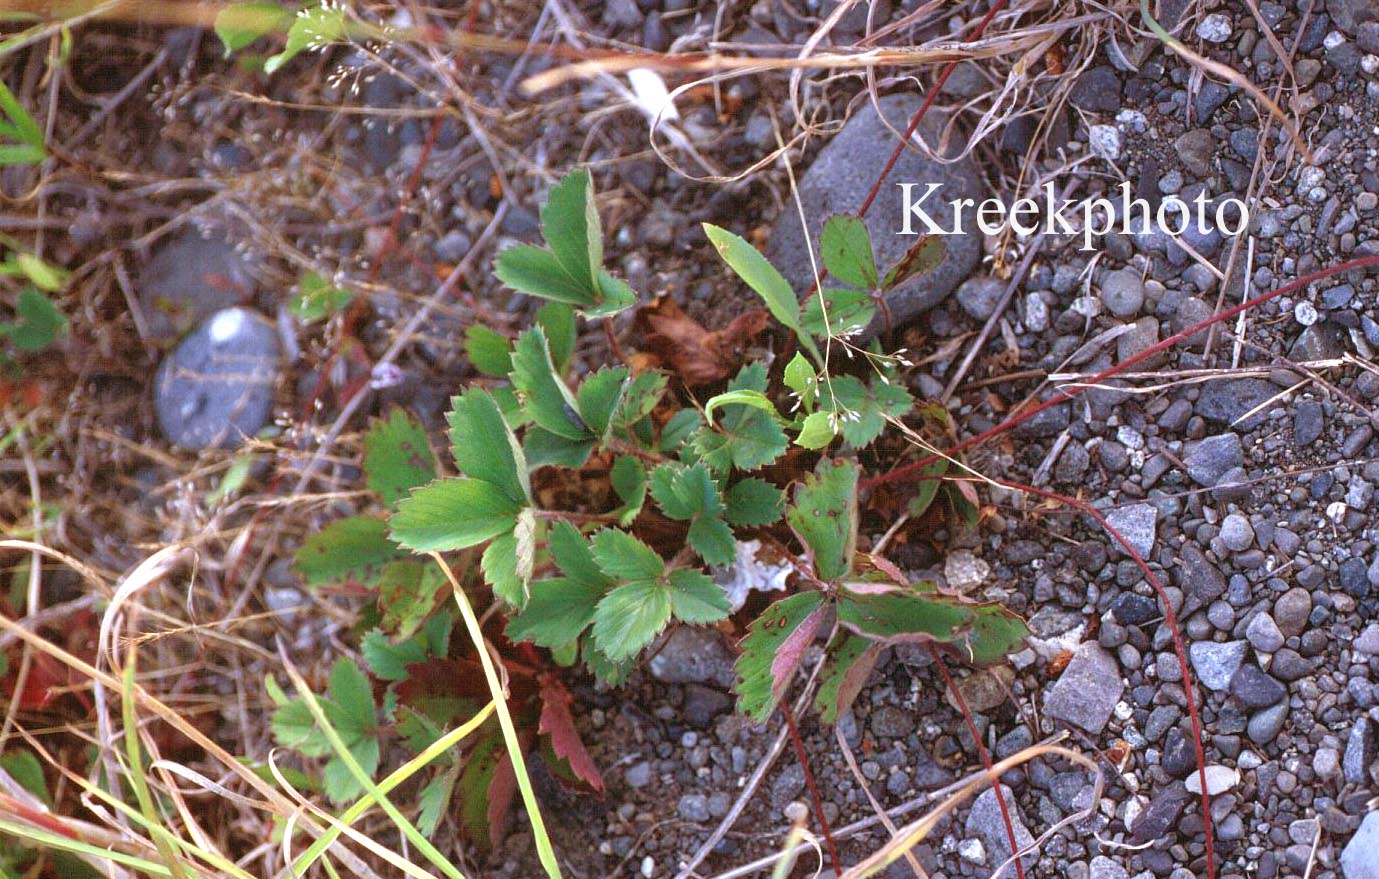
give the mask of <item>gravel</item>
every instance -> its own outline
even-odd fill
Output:
[[[1248,708],[1266,708],[1276,704],[1283,700],[1287,694],[1287,688],[1255,665],[1247,664],[1239,668],[1229,682],[1229,689],[1232,696]]]
[[[1062,674],[1045,695],[1044,711],[1047,716],[1066,722],[1094,734],[1100,733],[1106,726],[1125,688],[1115,659],[1097,644],[1088,643],[1080,646]]]
[[[1201,683],[1212,691],[1224,691],[1230,686],[1232,678],[1241,667],[1246,655],[1248,645],[1243,641],[1219,642],[1199,642],[1189,645],[1189,656],[1193,669]]]
[[[1157,512],[1155,506],[1148,504],[1135,504],[1129,506],[1116,508],[1106,513],[1106,518],[1110,525],[1118,531],[1130,546],[1143,558],[1151,555],[1155,541],[1157,524]]]
[[[1239,435],[1234,433],[1212,435],[1189,445],[1183,459],[1189,476],[1200,485],[1210,488],[1217,486],[1225,475],[1231,471],[1243,467],[1244,461],[1243,449]]]
[[[1246,629],[1246,638],[1255,649],[1263,653],[1272,653],[1280,649],[1285,644],[1285,637],[1272,617],[1267,613],[1259,613],[1252,618]]]

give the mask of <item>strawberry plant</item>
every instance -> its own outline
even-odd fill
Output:
[[[743,365],[714,395],[700,402],[658,368],[609,365],[576,379],[570,366],[577,320],[604,321],[637,304],[636,294],[604,269],[602,236],[589,174],[579,170],[554,187],[540,217],[545,246],[512,246],[497,257],[496,276],[513,289],[546,300],[534,325],[511,338],[484,326],[466,331],[466,351],[480,378],[453,398],[447,425],[456,475],[440,475],[421,428],[396,411],[366,435],[365,480],[391,512],[387,520],[361,515],[335,522],[303,545],[296,558],[303,577],[314,586],[349,584],[369,590],[376,602],[363,653],[373,675],[386,683],[380,702],[357,685],[359,671],[333,671],[326,701],[338,703],[336,675],[355,693],[347,724],[367,766],[375,747],[369,718],[385,718],[414,750],[480,702],[472,659],[452,656],[440,632],[451,624],[441,602],[442,583],[416,554],[452,553],[465,590],[494,596],[503,632],[493,634],[514,683],[510,706],[524,727],[524,747],[546,756],[558,775],[599,790],[602,781],[574,731],[568,696],[553,671],[578,664],[608,685],[623,682],[643,651],[674,625],[730,625],[734,605],[711,573],[735,563],[745,543],[770,547],[793,571],[794,592],[745,622],[736,689],[741,711],[763,721],[783,698],[810,645],[833,620],[816,708],[831,723],[858,693],[885,645],[931,643],[974,665],[997,663],[1025,636],[1024,622],[1000,606],[974,602],[910,579],[887,559],[858,550],[863,514],[858,492],[870,444],[903,418],[933,420],[933,411],[917,407],[899,379],[905,361],[853,341],[875,320],[886,289],[935,265],[942,248],[926,239],[882,273],[864,225],[845,216],[829,219],[820,242],[825,265],[836,283],[801,305],[789,283],[754,247],[728,230],[706,225],[705,232],[727,265],[755,292],[798,349],[776,376],[763,362]],[[512,798],[511,775],[496,737],[474,746],[464,761],[442,769],[422,799],[434,811],[458,789],[466,825],[478,834]],[[320,745],[304,733],[291,742],[308,755]],[[847,351],[853,371],[837,370],[837,351]],[[599,491],[568,492],[568,484],[603,486]]]

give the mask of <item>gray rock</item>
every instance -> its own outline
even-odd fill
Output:
[[[889,157],[896,139],[869,103],[857,112],[821,152],[799,181],[799,195],[814,234],[829,216],[854,213],[874,183],[875,168],[881,167]],[[905,221],[903,193],[894,183],[915,183],[912,193],[916,201],[930,182],[940,187],[921,205],[934,222],[947,231],[954,227],[952,200],[960,198],[984,199],[986,190],[978,168],[972,157],[950,164],[938,162],[911,148],[904,151],[866,219],[881,267],[887,268],[898,262],[919,237],[896,234]],[[888,299],[893,324],[902,324],[945,299],[978,264],[982,253],[980,235],[963,233],[943,237],[946,251],[936,270],[904,283],[890,293]],[[801,294],[812,285],[812,278],[805,234],[797,211],[791,207],[777,221],[767,245],[767,255]],[[880,104],[887,120],[899,131],[904,131],[923,100],[909,93],[882,97]],[[946,120],[932,111],[925,116],[919,131],[925,142],[936,147]],[[868,331],[873,335],[884,327],[884,317],[879,314]],[[924,226],[915,216],[910,227],[918,234]],[[950,144],[950,156],[960,151]]]
[[[1181,781],[1175,781],[1153,796],[1131,827],[1132,841],[1137,845],[1162,838],[1176,822],[1184,807],[1193,798]]]
[[[1224,691],[1230,686],[1232,678],[1241,667],[1247,653],[1247,644],[1243,641],[1219,642],[1194,642],[1189,647],[1189,656],[1195,673],[1202,684],[1212,691]]]
[[[872,713],[870,720],[870,727],[873,734],[880,737],[895,738],[904,738],[914,731],[916,722],[913,712],[906,711],[894,706],[883,706]]]
[[[162,362],[155,379],[155,407],[161,431],[170,441],[186,449],[233,448],[268,424],[280,365],[279,339],[275,325],[260,315],[242,308],[229,308],[215,314],[178,345]]]
[[[1115,113],[1121,106],[1121,85],[1119,77],[1115,70],[1108,66],[1100,66],[1088,70],[1078,77],[1069,94],[1069,102],[1079,109],[1090,112],[1107,113]]]
[[[1173,728],[1167,735],[1160,763],[1164,771],[1172,778],[1183,778],[1197,766],[1194,742],[1191,737],[1178,728]]]
[[[171,238],[157,250],[140,274],[136,284],[141,309],[147,333],[154,339],[171,339],[191,329],[214,313],[248,300],[255,292],[256,284],[250,261],[223,237],[204,237],[194,230],[187,230]]]
[[[981,839],[989,854],[987,863],[994,868],[1013,854],[995,789],[987,788],[976,799],[967,817],[965,829],[967,835]],[[1008,811],[1017,846],[1022,849],[1033,844],[1034,838],[1025,823],[1017,800],[1010,788],[1002,784],[1000,790]],[[1015,876],[1013,865],[998,873],[992,873],[992,879]],[[1028,871],[1038,857],[1033,852],[1022,858],[1022,863]]]
[[[966,313],[977,320],[987,320],[999,303],[1005,291],[1005,283],[996,278],[984,275],[966,280],[959,286],[956,295],[959,304]]]
[[[1312,599],[1307,590],[1300,587],[1294,587],[1286,592],[1275,601],[1273,616],[1281,632],[1287,637],[1299,636],[1307,624],[1312,608]]]
[[[1219,536],[1226,547],[1235,552],[1242,552],[1250,548],[1253,544],[1255,536],[1253,529],[1248,519],[1240,513],[1232,513],[1225,517],[1222,523]]]
[[[1155,507],[1149,504],[1137,504],[1109,510],[1105,517],[1112,527],[1116,529],[1131,547],[1142,557],[1147,559],[1151,554],[1155,540],[1157,524]]]
[[[1287,694],[1287,688],[1281,683],[1253,664],[1245,664],[1238,669],[1230,681],[1229,687],[1231,695],[1248,708],[1266,708],[1281,702]]]
[[[1227,380],[1208,382],[1202,389],[1195,408],[1197,413],[1209,421],[1243,430],[1251,430],[1264,422],[1266,415],[1265,411],[1254,411],[1262,404],[1279,394],[1280,389],[1266,380],[1257,378],[1239,378]],[[1254,414],[1243,417],[1253,410]]]
[[[1178,571],[1180,585],[1184,593],[1184,600],[1180,616],[1185,619],[1197,610],[1206,606],[1226,592],[1227,581],[1225,576],[1216,565],[1209,561],[1195,544],[1186,543],[1181,550],[1181,564]]]
[[[1379,623],[1370,623],[1355,640],[1352,646],[1357,653],[1372,656],[1379,655]]]
[[[1269,667],[1269,673],[1272,677],[1288,682],[1299,680],[1312,674],[1314,670],[1313,661],[1303,657],[1298,652],[1287,647],[1282,647],[1275,653]]]
[[[1288,713],[1288,706],[1285,701],[1271,707],[1255,712],[1248,721],[1246,732],[1251,741],[1259,745],[1266,745],[1273,741],[1282,729]]]
[[[1212,173],[1212,164],[1216,150],[1216,140],[1207,129],[1193,129],[1176,138],[1175,145],[1176,151],[1185,168],[1199,178],[1205,178]]]
[[[804,790],[806,782],[804,770],[797,762],[787,765],[772,783],[770,797],[773,806],[778,809],[784,806],[794,799]]]
[[[1224,475],[1234,469],[1243,467],[1244,459],[1243,448],[1239,435],[1234,433],[1210,436],[1189,444],[1184,459],[1189,476],[1200,485],[1210,488],[1216,487]]]
[[[1258,651],[1265,653],[1273,653],[1283,647],[1285,640],[1284,636],[1271,616],[1266,613],[1259,613],[1252,618],[1246,630],[1245,635],[1250,644]]]
[[[1336,27],[1348,34],[1355,36],[1364,23],[1379,20],[1379,0],[1327,0],[1326,9]],[[1379,854],[1374,862],[1379,865]],[[1375,833],[1379,833],[1378,827]]]
[[[1303,448],[1315,442],[1321,437],[1325,424],[1322,406],[1317,401],[1305,400],[1298,403],[1294,409],[1294,441],[1297,447]]]
[[[1084,643],[1079,647],[1063,673],[1047,692],[1044,703],[1045,715],[1072,724],[1094,734],[1100,733],[1106,726],[1124,688],[1116,660],[1096,643]]]
[[[724,688],[730,687],[735,679],[733,658],[717,630],[685,626],[672,632],[663,646],[659,648],[648,665],[652,675],[662,682],[680,684],[715,684]]]
[[[688,821],[699,822],[707,822],[712,818],[708,805],[708,797],[702,794],[684,794],[679,800],[677,810],[681,817]]]
[[[1370,771],[1376,756],[1376,739],[1374,725],[1368,717],[1362,716],[1356,720],[1347,739],[1342,762],[1342,770],[1346,782],[1352,784],[1368,784]]]
[[[1089,866],[1089,879],[1129,879],[1129,873],[1121,863],[1105,856],[1098,856],[1093,858]]]
[[[1143,304],[1145,296],[1144,284],[1140,272],[1132,268],[1128,267],[1108,274],[1103,280],[1100,287],[1101,300],[1111,314],[1122,319],[1128,319],[1138,314]]]
[[[1340,863],[1345,879],[1379,879],[1379,812],[1372,812],[1366,815],[1358,830],[1346,845],[1340,857]]]
[[[653,780],[653,771],[652,764],[647,761],[641,761],[629,767],[624,774],[624,780],[628,787],[635,789],[644,787]]]
[[[732,698],[722,691],[694,683],[686,685],[684,702],[681,708],[681,714],[687,724],[700,729],[707,729],[717,716],[732,711]]]
[[[1124,625],[1141,625],[1162,615],[1157,602],[1154,598],[1130,592],[1124,592],[1117,598],[1111,609],[1111,613],[1117,621]]]

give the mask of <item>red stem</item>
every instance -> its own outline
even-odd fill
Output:
[[[1202,788],[1201,805],[1205,835],[1207,878],[1215,878],[1214,829],[1210,808],[1210,795],[1206,787],[1205,758],[1201,724],[1194,694],[1194,684],[1187,659],[1187,654],[1179,628],[1175,611],[1159,578],[1127,540],[1100,512],[1086,502],[1035,487],[996,478],[996,483],[1017,491],[1026,492],[1071,506],[1091,517],[1115,539],[1143,572],[1163,607],[1165,622],[1170,630],[1183,681],[1186,701],[1192,729],[1199,779]]]
[[[835,841],[829,824],[822,807],[823,805],[814,777],[809,767],[808,758],[791,709],[787,699],[782,699],[778,705],[785,719],[795,752],[803,771],[815,814],[818,820],[829,854],[835,876],[841,876],[843,872]]]
[[[1088,389],[1174,346],[1201,331],[1256,307],[1281,295],[1291,293],[1308,285],[1346,271],[1379,266],[1379,254],[1352,260],[1312,273],[1267,293],[1262,294],[1216,314],[1185,329],[1079,384],[1061,390],[1048,400],[977,435],[960,442],[941,453],[932,454],[912,463],[862,481],[859,488],[868,489],[881,485],[910,479],[941,458],[951,457],[975,445],[1002,434],[1053,406],[1075,398]]]
[[[934,643],[930,642],[927,646],[930,654],[937,665],[948,689],[952,693],[967,724],[970,733],[976,745],[984,769],[990,774],[993,765],[989,753],[982,740],[973,716]],[[992,777],[991,782],[1006,831],[1018,878],[1025,879],[1022,857],[1015,856],[1020,852],[1013,825],[1001,786],[999,777]]]

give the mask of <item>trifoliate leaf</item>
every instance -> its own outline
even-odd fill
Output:
[[[592,537],[592,553],[600,568],[609,576],[623,580],[657,579],[663,576],[665,567],[663,560],[652,548],[635,537],[619,529],[605,528]]]
[[[913,400],[905,389],[897,384],[885,381],[880,376],[874,377],[870,386],[863,385],[859,379],[845,375],[833,377],[831,381],[820,383],[821,409],[833,409],[837,415],[837,422],[845,440],[854,448],[860,448],[870,443],[884,431],[888,418],[899,418],[909,413],[913,405]]]
[[[305,540],[294,556],[295,568],[309,587],[353,580],[363,584],[373,583],[385,565],[406,556],[388,538],[388,524],[385,520],[366,516],[354,516],[334,521]]]
[[[821,449],[826,447],[837,437],[837,425],[838,417],[833,411],[820,409],[805,417],[795,440],[796,445],[808,449]]]
[[[875,289],[879,283],[878,273],[874,258],[871,239],[865,223],[859,218],[849,215],[835,215],[826,221],[820,237],[820,255],[829,273],[842,282],[866,290]]]
[[[411,664],[425,661],[429,657],[425,647],[418,639],[408,638],[396,644],[391,643],[386,635],[377,629],[367,633],[361,640],[360,651],[371,672],[377,677],[383,680],[404,680],[408,674],[406,667]]]
[[[838,598],[838,621],[851,630],[875,640],[894,644],[905,643],[950,642],[960,637],[971,625],[974,615],[970,607],[940,596],[901,592],[866,594],[846,592]]]
[[[820,459],[814,474],[810,474],[796,489],[794,503],[787,509],[786,520],[809,551],[820,579],[833,580],[844,576],[850,571],[856,542],[858,465],[852,461]]]
[[[908,511],[911,517],[916,519],[923,515],[931,505],[943,483],[941,476],[948,471],[949,462],[945,459],[940,458],[920,470],[916,488],[916,492],[909,502]]]
[[[322,48],[346,37],[345,7],[323,2],[319,5],[300,10],[290,26],[283,51],[268,58],[264,65],[264,72],[271,75],[303,50]]]
[[[598,647],[610,660],[617,661],[635,656],[659,634],[669,620],[672,611],[670,591],[666,585],[656,580],[641,580],[623,585],[608,593],[598,604],[593,623],[593,636]]]
[[[698,515],[717,516],[722,512],[722,505],[718,495],[718,490],[708,469],[702,465],[687,466],[671,462],[661,465],[650,475],[650,491],[663,513],[671,519],[684,520]]]
[[[366,674],[353,660],[343,657],[334,662],[328,680],[330,702],[326,703],[328,718],[337,729],[342,739],[348,744],[361,738],[370,733],[377,721],[371,685]],[[330,711],[331,703],[336,710]]]
[[[400,502],[390,521],[392,540],[415,552],[447,551],[466,548],[512,530],[522,507],[492,483],[470,478],[444,479],[419,488]]]
[[[525,510],[519,518],[514,531],[498,535],[486,548],[481,559],[481,567],[486,581],[497,596],[515,607],[522,607],[526,602],[531,573],[530,553],[532,549],[531,541],[520,539],[517,530],[527,530],[529,526],[523,526],[523,520],[530,517],[530,510]]]
[[[436,461],[428,441],[425,428],[404,410],[397,406],[386,417],[373,420],[365,436],[363,467],[367,486],[387,505],[391,506],[413,489],[436,478]]]
[[[716,408],[728,404],[737,404],[757,409],[766,413],[779,421],[783,420],[773,402],[763,394],[754,390],[731,390],[711,398],[705,405],[704,414],[709,424],[713,425],[713,413]]]
[[[538,426],[561,437],[572,440],[584,440],[592,438],[593,434],[580,416],[576,397],[556,374],[544,330],[538,326],[524,332],[518,339],[514,349],[512,379],[526,410]]]
[[[1007,655],[1017,650],[1028,634],[1028,626],[1018,615],[997,604],[984,604],[971,607],[974,616],[971,627],[955,650],[970,663],[976,665],[991,665],[1003,661]]]
[[[417,830],[430,840],[435,835],[440,821],[449,811],[452,798],[462,767],[460,763],[452,763],[427,783],[417,795],[419,809],[416,821]]]
[[[457,466],[464,475],[490,483],[516,504],[526,504],[531,497],[526,458],[512,431],[508,426],[495,399],[487,391],[476,388],[452,399],[452,407],[447,416],[453,455]]]
[[[611,427],[616,430],[625,430],[649,416],[664,396],[667,382],[666,374],[658,370],[646,370],[633,376],[627,386],[611,420]]]
[[[784,496],[782,490],[760,478],[750,477],[740,480],[729,489],[725,496],[726,507],[723,515],[726,520],[734,525],[748,527],[772,525],[782,517]]]
[[[580,657],[584,665],[597,680],[609,686],[619,686],[626,682],[632,671],[637,665],[636,657],[631,657],[615,661],[609,657],[599,649],[591,633],[581,639]]]
[[[719,621],[727,617],[731,610],[729,601],[724,590],[702,571],[685,568],[676,568],[669,572],[666,582],[670,589],[673,614],[678,619],[689,624],[705,624]]]
[[[783,382],[787,388],[794,392],[808,412],[812,406],[815,393],[813,387],[813,383],[816,378],[816,371],[803,354],[797,351],[783,371]]]
[[[742,651],[736,663],[738,679],[734,687],[739,697],[739,710],[759,723],[764,722],[787,689],[791,679],[803,660],[805,650],[813,640],[824,618],[827,607],[824,596],[817,592],[802,592],[771,604],[760,616],[749,624],[748,633],[740,645]]]
[[[470,325],[465,331],[465,350],[471,364],[478,373],[495,378],[506,378],[511,370],[511,341],[485,325],[476,323]]]

